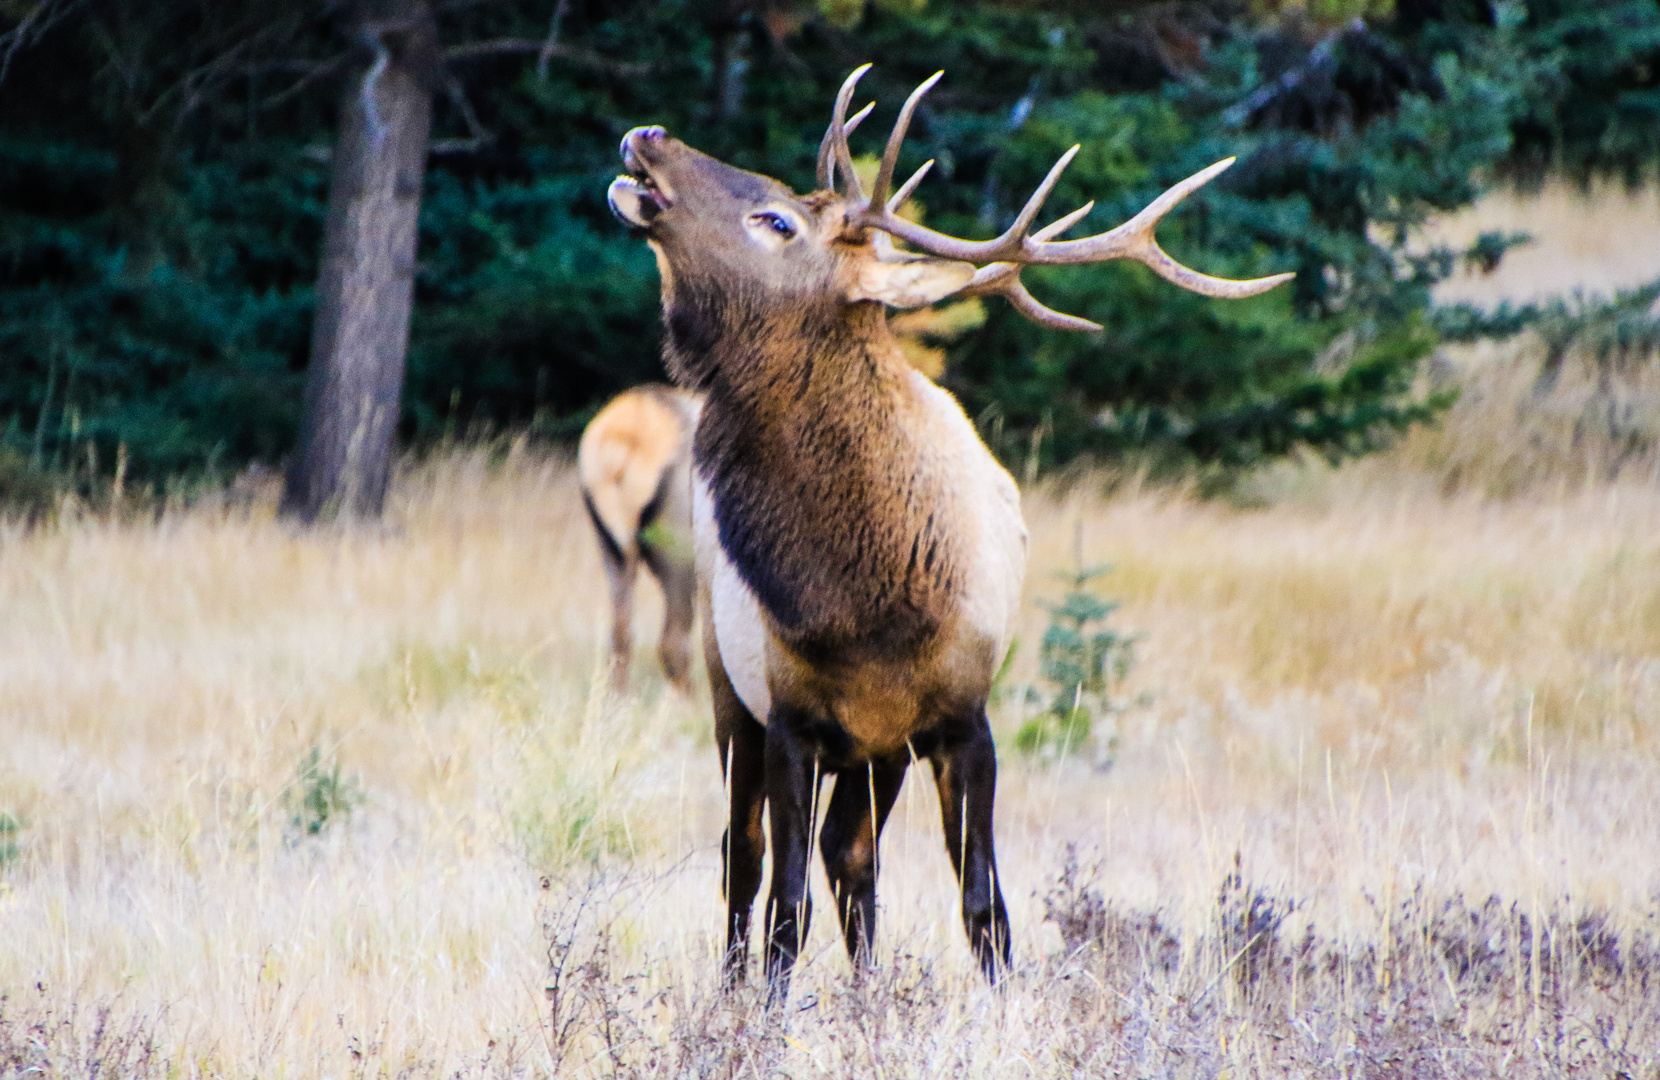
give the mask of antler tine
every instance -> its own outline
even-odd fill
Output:
[[[827,130],[821,141],[817,157],[816,173],[817,187],[821,190],[833,190],[833,157],[831,133]]]
[[[1053,329],[1083,332],[1096,332],[1105,329],[1102,325],[1091,320],[1055,311],[1035,299],[1016,275],[1008,277],[1009,285],[999,291],[1019,313],[1039,324]]]
[[[833,166],[834,152],[832,140],[828,131],[821,143],[818,160],[819,187],[826,190],[833,190],[834,182]],[[876,103],[873,101],[845,121],[842,127],[842,137],[849,135],[873,112]]]
[[[1035,242],[1044,242],[1065,232],[1091,212],[1095,204],[1093,199],[1076,210],[1064,216],[1032,235],[1031,239]]]
[[[1020,280],[1021,263],[1003,261],[980,268],[968,285],[958,292],[959,296],[1001,295],[1005,297],[1017,311],[1041,325],[1055,329],[1090,332],[1101,330],[1101,325],[1089,320],[1055,311],[1035,299]],[[1031,240],[1040,243],[1065,232],[1091,212],[1095,202],[1089,202],[1031,235]]]
[[[828,191],[835,191],[835,169],[837,165],[835,150],[828,140],[831,137],[825,134],[825,142],[818,144],[818,157],[824,162],[819,186]],[[847,123],[842,124],[842,135],[843,143],[865,120],[876,107],[876,102],[872,102],[847,118]],[[856,175],[853,181],[857,185],[858,179]]]
[[[1028,200],[1014,221],[999,240],[1016,247],[1023,247],[1027,232],[1062,174],[1081,149],[1080,144],[1075,144],[1057,160],[1043,181]]]
[[[857,224],[878,229],[904,240],[923,252],[942,257],[978,263],[1009,260],[1021,262],[1030,261],[1027,233],[1051,191],[1080,148],[1075,144],[1058,160],[1006,231],[994,240],[972,241],[949,236],[896,216],[891,199],[888,206],[878,206],[874,201],[855,216]],[[902,189],[907,196],[920,177],[914,176]]]
[[[836,100],[832,121],[825,138],[830,141],[835,167],[841,171],[850,198],[862,200],[862,187],[852,166],[851,154],[848,144],[848,129],[843,119],[857,83],[871,68],[872,64],[866,63],[850,73],[840,90]]]
[[[1178,263],[1159,247],[1153,232],[1159,220],[1191,193],[1231,166],[1236,159],[1230,157],[1214,164],[1171,187],[1127,222],[1107,232],[1073,241],[1045,242],[1023,261],[1034,264],[1060,265],[1099,262],[1119,258],[1128,258],[1143,263],[1164,279],[1199,294],[1219,298],[1243,298],[1261,293],[1295,277],[1292,272],[1247,280],[1221,279],[1200,273]]]
[[[1072,331],[1092,332],[1104,329],[1101,325],[1090,320],[1055,311],[1035,299],[1020,280],[1021,264],[1000,261],[979,269],[970,283],[955,295],[962,297],[996,295],[1002,296],[1022,315],[1048,328]]]
[[[903,205],[930,170],[935,163],[935,159],[930,159],[921,165],[913,174],[887,202],[885,209],[891,213],[896,212]]]
[[[875,106],[874,100],[857,113],[844,125],[834,148],[837,167],[843,174],[848,196],[851,200],[860,201],[864,199],[862,185],[855,171],[848,142],[848,136],[873,110]]]
[[[869,199],[869,206],[873,208],[884,208],[888,201],[888,195],[899,153],[914,112],[921,99],[945,75],[942,69],[920,84],[907,99],[890,134]]]
[[[1146,252],[1133,252],[1129,257],[1141,262],[1167,281],[1204,296],[1225,299],[1241,299],[1260,294],[1295,278],[1295,272],[1285,272],[1255,279],[1238,280],[1213,277],[1193,270],[1177,262],[1160,249],[1156,243],[1149,238]]]
[[[1231,156],[1215,163],[1170,187],[1127,222],[1105,235],[1121,233],[1127,235],[1151,235],[1154,226],[1171,210],[1189,195],[1231,167],[1237,160],[1237,156]]]
[[[858,192],[859,185],[851,166],[851,156],[846,143],[848,130],[864,117],[861,113],[851,126],[844,119],[857,83],[873,66],[867,62],[849,74],[839,91],[834,105],[832,119],[821,142],[817,165],[818,181],[821,188],[832,191],[834,187],[834,167],[840,165],[848,182],[850,192]]]
[[[817,156],[816,173],[817,187],[821,190],[833,190],[832,141],[830,130],[827,130],[821,141]]]

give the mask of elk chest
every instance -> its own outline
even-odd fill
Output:
[[[764,725],[778,706],[832,719],[846,736],[848,754],[854,761],[893,752],[943,717],[980,707],[1007,646],[1021,588],[1026,541],[1016,485],[986,449],[953,396],[908,368],[895,386],[899,406],[881,422],[858,426],[810,425],[796,438],[779,438],[712,398],[700,421],[694,475],[694,539],[698,570],[722,664],[744,706]]]

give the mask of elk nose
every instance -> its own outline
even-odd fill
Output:
[[[637,176],[643,176],[645,172],[644,164],[635,148],[643,149],[648,146],[660,146],[667,134],[663,127],[656,125],[633,127],[621,140],[620,153],[625,169],[630,173]]]
[[[667,137],[666,129],[659,125],[652,125],[632,128],[622,139],[619,150],[626,166],[632,171],[637,171],[638,165],[633,149],[636,144],[645,143],[659,143]]]

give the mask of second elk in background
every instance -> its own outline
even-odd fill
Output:
[[[701,401],[698,396],[663,385],[646,385],[627,390],[604,407],[586,427],[579,445],[578,467],[585,505],[597,534],[611,586],[613,610],[610,680],[613,691],[626,690],[632,645],[633,585],[642,562],[659,582],[665,598],[665,616],[660,645],[661,660],[668,679],[681,692],[689,690],[690,633],[694,619],[694,577],[691,546],[690,469],[691,442]]]

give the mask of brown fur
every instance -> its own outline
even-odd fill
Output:
[[[625,159],[641,163],[642,178],[613,185],[613,209],[647,233],[662,272],[667,366],[678,384],[707,394],[694,442],[694,469],[709,498],[695,513],[707,660],[716,713],[716,735],[732,796],[726,844],[729,973],[741,975],[765,840],[759,828],[766,803],[775,863],[767,912],[769,986],[783,995],[811,906],[804,884],[818,779],[836,774],[821,846],[849,953],[867,960],[874,927],[875,842],[914,752],[933,765],[969,938],[988,977],[1008,962],[1007,916],[997,887],[991,821],[996,765],[984,708],[1018,586],[1025,544],[1013,486],[948,397],[911,369],[888,327],[882,301],[913,307],[963,287],[973,268],[942,260],[883,258],[865,235],[847,229],[846,203],[826,191],[799,198],[776,181],[725,166],[653,130],[638,129],[625,140]]]
[[[1290,275],[1235,282],[1207,277],[1168,259],[1152,236],[1161,213],[1232,163],[1225,160],[1187,179],[1127,226],[1075,242],[1050,242],[1088,213],[1087,206],[1033,233],[1034,216],[1074,146],[1003,237],[978,244],[926,229],[893,213],[922,173],[896,194],[888,185],[915,105],[940,76],[924,81],[902,109],[868,198],[862,195],[846,137],[846,110],[867,64],[844,81],[818,160],[819,183],[833,187],[838,172],[854,198],[826,190],[799,197],[775,180],[725,165],[648,126],[628,132],[620,150],[629,175],[614,180],[606,196],[618,218],[647,234],[662,274],[666,363],[677,382],[708,394],[694,443],[694,527],[718,742],[731,790],[727,837],[728,973],[743,976],[751,908],[761,876],[763,802],[773,847],[772,886],[766,913],[769,994],[784,997],[811,907],[806,878],[821,777],[836,774],[820,844],[850,955],[868,961],[875,921],[875,843],[913,755],[927,758],[933,770],[968,936],[986,976],[995,980],[1010,958],[1007,914],[997,882],[992,822],[997,760],[984,707],[1019,599],[1027,544],[1017,491],[953,399],[909,367],[886,321],[885,306],[916,309],[955,294],[1006,296],[1024,316],[1057,329],[1100,329],[1096,324],[1044,308],[1018,280],[1025,265],[1134,258],[1184,288],[1214,296],[1254,296]],[[898,250],[893,236],[933,255]]]
[[[830,333],[792,319],[736,341],[724,339],[709,352],[723,373],[742,371],[744,379],[720,378],[697,434],[695,457],[714,494],[722,544],[776,623],[780,637],[810,663],[912,658],[949,622],[952,595],[963,586],[949,480],[928,452],[927,423],[909,389],[910,369],[887,330],[881,309],[869,304],[846,324],[829,323]]]

